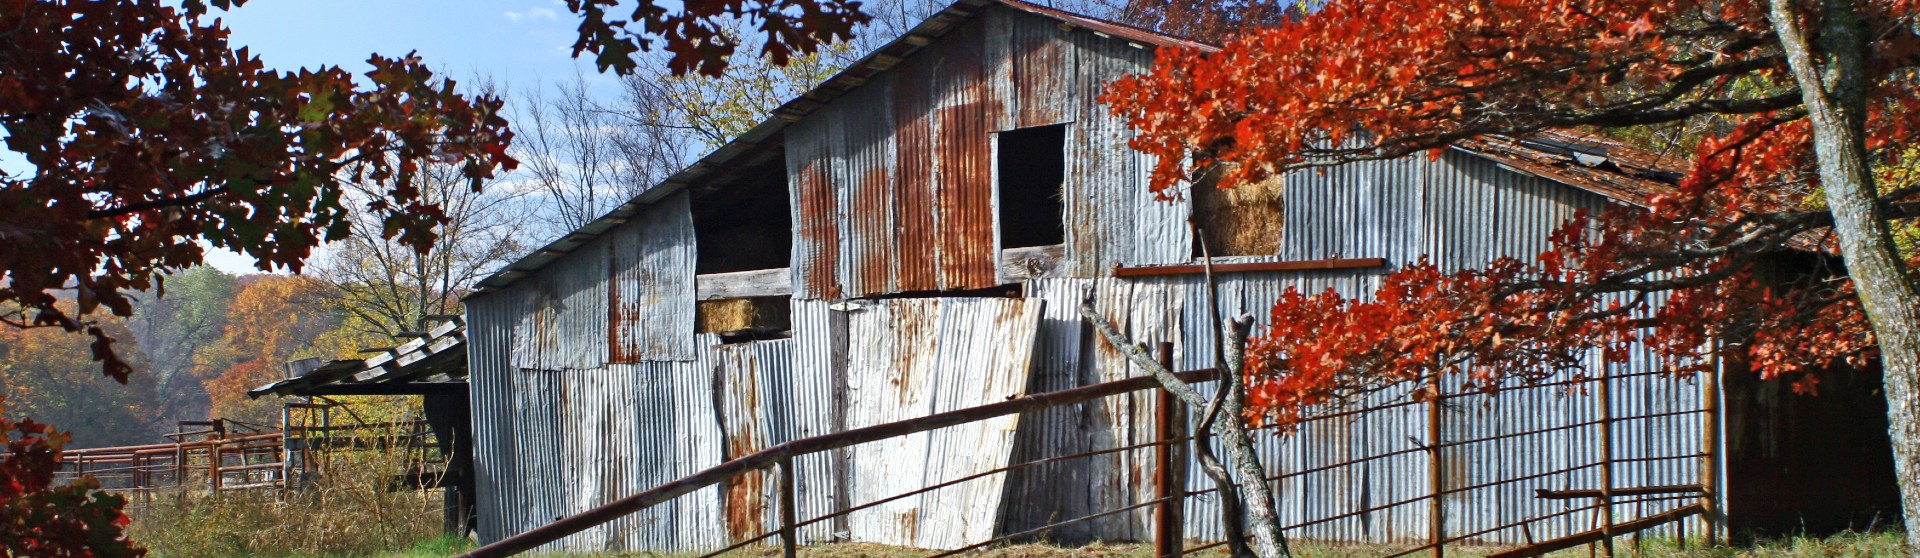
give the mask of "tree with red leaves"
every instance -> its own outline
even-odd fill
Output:
[[[7,145],[33,169],[0,175],[0,318],[15,327],[56,327],[92,334],[94,355],[107,374],[123,382],[130,369],[113,351],[111,337],[84,317],[102,308],[124,317],[133,311],[128,292],[148,290],[163,274],[202,264],[204,248],[194,240],[244,253],[266,265],[298,269],[315,246],[348,233],[342,182],[355,176],[388,184],[387,195],[368,205],[385,223],[384,233],[418,246],[432,242],[442,209],[423,198],[414,181],[421,163],[456,160],[473,186],[515,163],[505,152],[510,136],[497,99],[462,97],[451,80],[439,79],[415,58],[371,57],[364,87],[338,67],[288,72],[270,71],[244,49],[233,50],[226,31],[198,0],[175,9],[158,0],[126,0],[114,2],[0,0],[0,68],[0,121]],[[78,311],[66,312],[54,304],[63,290],[71,290]]]
[[[1197,172],[1217,172],[1223,188],[1293,170],[1430,153],[1457,144],[1567,130],[1635,136],[1650,128],[1687,127],[1694,156],[1685,176],[1644,205],[1576,218],[1551,238],[1551,249],[1531,259],[1501,258],[1483,269],[1447,270],[1424,262],[1399,269],[1369,298],[1290,292],[1273,308],[1271,324],[1252,338],[1246,362],[1250,420],[1286,424],[1308,408],[1395,383],[1440,381],[1486,391],[1582,369],[1587,354],[1624,358],[1628,344],[1643,343],[1671,358],[1676,375],[1698,370],[1709,350],[1740,358],[1765,377],[1790,377],[1803,392],[1817,388],[1818,370],[1879,362],[1884,372],[1890,427],[1909,540],[1920,544],[1920,375],[1920,283],[1916,283],[1913,217],[1920,216],[1920,153],[1920,23],[1915,0],[1459,0],[1336,0],[1298,22],[1243,35],[1214,52],[1163,50],[1152,72],[1115,83],[1103,97],[1139,131],[1133,147],[1160,157],[1152,187],[1167,196]],[[1846,269],[1830,275],[1771,273],[1768,262],[1810,253],[1838,255]]]
[[[129,519],[120,511],[125,502],[121,497],[92,490],[98,486],[93,480],[84,478],[64,486],[53,486],[53,475],[59,468],[60,452],[68,435],[29,420],[15,422],[5,417],[4,406],[0,406],[0,439],[5,441],[5,453],[0,455],[0,556],[133,557],[146,554],[123,535]]]

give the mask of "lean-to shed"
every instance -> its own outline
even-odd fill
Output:
[[[1224,312],[1260,315],[1287,289],[1367,295],[1386,272],[1424,257],[1453,269],[1543,250],[1549,232],[1577,211],[1639,202],[1672,179],[1673,164],[1607,142],[1571,134],[1485,139],[1442,155],[1348,165],[1225,193],[1198,187],[1180,201],[1156,201],[1145,185],[1151,161],[1126,147],[1130,129],[1095,100],[1104,83],[1149,68],[1156,49],[1208,46],[1013,0],[963,0],[784,107],[740,138],[607,215],[498,272],[466,301],[481,539],[496,540],[784,441],[1136,375],[1116,351],[1091,337],[1075,309],[1087,297],[1137,340],[1173,342],[1179,369],[1211,367],[1212,334],[1188,221],[1198,222],[1229,268],[1220,284]],[[1545,390],[1448,406],[1446,428],[1427,429],[1427,410],[1409,406],[1332,421],[1263,442],[1270,467],[1284,473],[1282,513],[1298,538],[1375,542],[1425,540],[1433,524],[1487,543],[1516,543],[1585,530],[1591,517],[1553,514],[1563,502],[1537,499],[1533,489],[1594,487],[1592,458],[1593,417],[1603,412],[1644,418],[1615,434],[1612,475],[1618,486],[1685,485],[1709,476],[1733,487],[1747,477],[1707,448],[1735,443],[1710,434],[1697,413],[1719,401],[1697,382],[1662,378],[1651,354],[1614,369],[1619,395],[1604,412],[1591,399]],[[802,457],[796,464],[800,513],[807,518],[1026,459],[1147,442],[1156,398],[1143,392]],[[979,479],[806,527],[801,538],[951,548],[1062,519],[1123,508],[1150,499],[1152,477],[1143,454],[1117,452]],[[768,478],[750,475],[568,538],[564,548],[700,550],[765,532],[774,516]],[[1061,541],[1145,539],[1151,510],[1142,508],[1052,530]],[[1536,436],[1510,448],[1444,452],[1447,476],[1435,477],[1425,446],[1522,434]],[[1210,499],[1195,497],[1185,518],[1189,537],[1219,537]],[[1879,462],[1859,463],[1858,507],[1880,504]],[[1435,481],[1453,488],[1440,507],[1395,505],[1436,491]],[[1743,408],[1760,415],[1793,406],[1769,398]],[[1524,530],[1499,527],[1517,517],[1549,517]],[[1356,455],[1381,455],[1358,464],[1331,466]]]

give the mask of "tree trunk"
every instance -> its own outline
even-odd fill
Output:
[[[1812,129],[1819,176],[1834,222],[1842,256],[1871,324],[1881,353],[1889,426],[1910,556],[1920,556],[1920,431],[1920,345],[1920,292],[1910,280],[1877,199],[1878,191],[1865,147],[1867,81],[1865,58],[1869,40],[1867,27],[1847,0],[1820,0],[1816,44],[1810,42],[1791,0],[1770,0],[1770,19],[1800,87]]]
[[[1245,392],[1244,362],[1246,342],[1251,330],[1251,319],[1243,317],[1232,322],[1228,334],[1226,370],[1222,371],[1224,388],[1230,390],[1221,411],[1222,417],[1215,423],[1223,429],[1221,436],[1240,477],[1245,507],[1251,519],[1249,523],[1255,553],[1263,558],[1290,556],[1277,514],[1276,503],[1263,464],[1245,427],[1244,416]]]
[[[1244,391],[1243,360],[1246,339],[1251,330],[1251,317],[1244,317],[1233,322],[1226,341],[1225,370],[1221,371],[1222,388],[1229,391],[1211,425],[1211,431],[1222,440],[1231,463],[1240,480],[1237,484],[1251,524],[1252,551],[1260,558],[1281,558],[1290,556],[1276,513],[1273,494],[1266,481],[1266,473],[1243,422]],[[1096,311],[1091,300],[1081,302],[1080,313],[1102,338],[1119,350],[1135,365],[1147,371],[1169,391],[1192,408],[1201,409],[1203,418],[1210,401],[1152,357],[1143,346],[1128,338]]]

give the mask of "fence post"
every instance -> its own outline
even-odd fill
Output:
[[[221,488],[222,481],[220,472],[222,458],[221,441],[217,439],[207,441],[209,460],[210,485],[212,490],[217,493]]]
[[[795,486],[792,457],[786,457],[779,460],[778,467],[780,478],[779,500],[778,504],[781,522],[780,533],[784,558],[795,558],[797,554],[797,538],[795,530],[796,517]]]
[[[1155,498],[1162,502],[1156,507],[1155,526],[1155,555],[1161,558],[1178,558],[1183,554],[1182,509],[1184,503],[1185,489],[1176,473],[1175,449],[1183,445],[1172,442],[1180,436],[1175,427],[1175,410],[1179,402],[1166,388],[1155,390],[1157,397],[1155,423],[1156,441],[1160,442],[1155,455],[1156,477]],[[1173,343],[1161,342],[1158,347],[1160,365],[1168,370],[1173,370]]]
[[[1443,410],[1440,395],[1440,385],[1436,374],[1429,382],[1430,392],[1428,402],[1428,452],[1430,456],[1429,478],[1432,494],[1429,506],[1430,523],[1429,530],[1430,545],[1436,558],[1445,558],[1444,503],[1445,484],[1442,466],[1442,424]]]
[[[1718,384],[1720,361],[1717,351],[1712,351],[1713,356],[1704,378],[1703,406],[1705,411],[1702,437],[1704,449],[1700,473],[1703,492],[1702,501],[1705,511],[1702,515],[1704,522],[1704,547],[1713,548],[1717,533],[1719,508],[1716,504],[1719,456],[1720,409]]]
[[[1612,494],[1614,485],[1612,471],[1613,458],[1611,401],[1610,396],[1610,371],[1612,355],[1610,350],[1603,352],[1603,360],[1600,367],[1599,382],[1595,393],[1599,416],[1598,424],[1600,436],[1600,445],[1601,459],[1599,463],[1601,480],[1600,495],[1601,512],[1603,516],[1602,547],[1605,555],[1609,557],[1614,556],[1615,521]]]

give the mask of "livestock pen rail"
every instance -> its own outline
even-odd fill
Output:
[[[85,476],[99,482],[102,490],[127,495],[135,506],[145,503],[155,491],[177,489],[232,490],[289,487],[289,478],[297,482],[317,469],[317,452],[333,449],[372,449],[399,447],[422,451],[431,444],[425,421],[411,421],[274,428],[225,419],[205,421],[181,421],[176,432],[163,435],[169,442],[143,445],[76,449],[61,452],[61,467],[55,474],[55,482],[68,483]]]
[[[789,557],[803,544],[846,540],[850,522],[868,527],[863,541],[927,548],[931,557],[947,556],[1004,543],[1073,539],[1074,529],[1093,524],[1142,526],[1138,540],[1153,539],[1157,556],[1180,556],[1222,546],[1214,488],[1200,486],[1205,477],[1188,472],[1186,415],[1151,377],[1134,377],[780,443],[477,548],[469,557],[507,556],[576,537],[634,539],[649,523],[671,522],[676,500],[712,486],[729,501],[725,524],[745,520],[758,526],[709,547],[705,557],[777,540]],[[1712,376],[1696,383],[1655,371],[1610,374],[1602,363],[1600,373],[1513,387],[1498,395],[1452,390],[1416,401],[1406,393],[1388,392],[1305,419],[1284,435],[1258,435],[1286,534],[1295,541],[1375,545],[1388,555],[1435,554],[1457,546],[1496,547],[1499,556],[1527,556],[1588,544],[1612,545],[1614,537],[1652,531],[1685,539],[1688,522],[1698,522],[1709,544],[1717,533],[1713,434],[1719,421]],[[972,422],[1111,404],[1156,406],[1149,434],[1086,451],[1053,455],[1015,455],[1001,466],[932,471],[906,463],[886,479],[853,479],[857,502],[801,516],[808,488],[795,480],[821,477],[795,473],[801,463],[831,463],[870,445],[968,443],[941,433]],[[1021,488],[1036,483],[1071,483],[1091,468],[1115,469],[1132,476],[1131,494],[1085,494],[1105,508],[1082,516],[1009,522]],[[1009,493],[1009,502],[983,508],[970,492]],[[1189,382],[1212,382],[1217,372],[1202,370],[1181,373]],[[1507,410],[1500,398],[1528,398],[1532,403]],[[798,458],[825,454],[835,459],[804,461]]]

